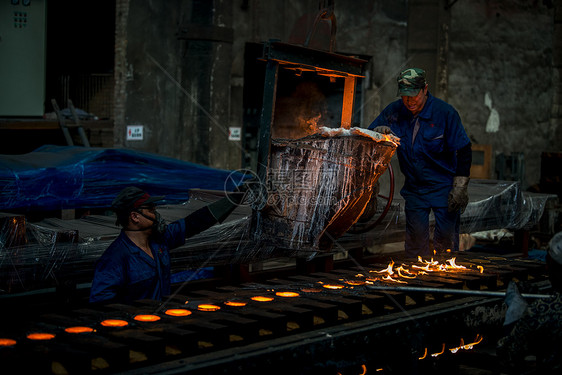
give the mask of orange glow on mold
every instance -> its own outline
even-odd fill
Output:
[[[274,300],[274,298],[273,297],[259,296],[255,296],[250,298],[253,300],[259,302],[269,302]]]
[[[50,340],[55,338],[55,336],[54,334],[46,333],[32,333],[28,335],[27,334],[27,338],[31,340]]]
[[[192,314],[192,312],[186,309],[169,309],[165,311],[165,314],[171,316],[188,316]]]
[[[480,265],[478,265],[477,268],[480,272],[482,274],[484,270],[484,267]]]
[[[298,297],[299,295],[299,293],[293,292],[277,292],[276,295],[281,297],[285,297],[289,298],[294,297]]]
[[[83,326],[75,326],[73,327],[69,327],[64,330],[66,331],[64,332],[77,334],[82,333],[88,333],[96,331],[92,328]]]
[[[201,311],[216,311],[220,310],[220,306],[209,304],[200,304],[202,305],[198,305],[198,310]]]
[[[327,284],[322,286],[327,289],[332,289],[336,290],[338,289],[342,289],[345,287],[341,285]]]
[[[3,347],[12,346],[16,345],[16,341],[12,339],[4,338],[0,338],[0,346],[5,346]]]
[[[224,304],[228,306],[235,307],[242,307],[247,305],[247,303],[246,302],[238,301],[226,301]]]
[[[321,292],[321,289],[317,288],[301,288],[301,291],[307,293],[316,293]]]
[[[159,316],[150,314],[139,314],[141,315],[136,315],[134,318],[134,320],[144,322],[153,322],[157,321],[161,319]]]
[[[123,327],[128,325],[128,322],[123,320],[115,319],[108,319],[101,322],[101,325],[107,327]]]
[[[352,286],[360,286],[365,284],[365,281],[359,280],[346,280],[345,283]]]

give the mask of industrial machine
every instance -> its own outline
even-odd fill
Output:
[[[337,267],[327,262],[315,269],[283,268],[255,271],[250,279],[226,277],[239,265],[280,257],[303,258],[308,261],[339,250],[362,246],[379,221],[378,213],[386,214],[392,202],[393,182],[384,207],[372,208],[378,194],[377,179],[386,171],[399,140],[352,126],[357,79],[363,75],[364,60],[332,52],[308,48],[309,36],[302,47],[273,40],[264,44],[262,59],[266,67],[258,156],[258,189],[250,206],[244,206],[228,221],[194,237],[172,254],[174,268],[217,266],[214,277],[176,283],[173,294],[160,301],[137,301],[131,305],[75,306],[68,299],[88,288],[76,280],[90,280],[94,262],[117,233],[111,218],[86,218],[81,230],[69,230],[60,220],[26,229],[42,238],[42,249],[31,254],[21,230],[24,220],[16,215],[0,217],[13,247],[4,250],[1,264],[17,283],[24,276],[57,282],[53,290],[1,296],[0,359],[7,372],[69,374],[237,374],[260,373],[285,374],[436,373],[436,369],[448,374],[460,363],[481,363],[484,368],[494,367],[493,358],[471,355],[474,346],[493,345],[503,318],[502,291],[512,278],[532,283],[540,292],[548,289],[543,262],[468,252],[446,259],[407,259],[401,254],[380,254],[342,260]],[[467,209],[466,228],[525,226],[540,209],[542,201],[530,208],[514,184],[481,185]],[[314,93],[314,86],[307,83],[309,77],[343,82],[336,126],[325,126],[313,121],[319,113],[287,115],[287,101],[278,96],[281,70],[304,80],[303,93]],[[185,216],[185,206],[162,207],[161,214],[169,220]],[[205,203],[205,192],[194,193],[190,209],[195,210]],[[330,19],[335,34],[333,7],[320,11],[317,20]],[[25,306],[17,301],[34,301]]]

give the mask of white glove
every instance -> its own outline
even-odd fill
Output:
[[[527,302],[523,299],[520,293],[516,284],[512,281],[509,282],[506,293],[505,302],[508,306],[506,313],[504,323],[504,327],[520,319],[524,314],[528,306]]]

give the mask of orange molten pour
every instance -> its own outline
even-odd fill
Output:
[[[298,297],[299,295],[299,293],[293,292],[277,292],[276,295],[282,297]]]
[[[54,338],[55,336],[54,334],[44,333],[32,333],[28,335],[27,338],[31,340],[50,340]]]
[[[251,298],[252,300],[260,302],[268,302],[273,300],[275,298],[270,297],[260,296],[255,296]]]
[[[2,338],[0,338],[0,346],[12,346],[16,344],[16,341],[12,339]]]
[[[101,325],[107,327],[123,327],[128,325],[128,322],[123,320],[113,319],[109,319],[101,322]]]
[[[198,305],[198,310],[201,311],[216,311],[220,310],[220,307],[216,305],[208,304],[200,304],[202,305]]]
[[[161,319],[160,316],[147,314],[148,315],[136,315],[134,318],[135,320],[145,322],[153,322],[157,321]]]
[[[167,315],[174,316],[188,316],[192,314],[191,311],[184,309],[169,309],[165,311],[166,316]]]
[[[73,327],[69,327],[65,329],[65,332],[70,333],[77,333],[75,334],[82,333],[87,333],[94,332],[94,329],[93,329],[89,327],[80,326],[77,326]]]

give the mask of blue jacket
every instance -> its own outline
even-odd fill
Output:
[[[164,296],[170,294],[170,288],[171,266],[169,250],[179,247],[185,243],[186,231],[185,219],[181,219],[168,225],[165,233],[159,237],[150,240],[150,246],[154,260],[132,242],[122,230],[118,237],[101,256],[96,265],[90,296],[90,302],[129,302],[141,299],[149,299],[160,300]]]
[[[457,165],[456,151],[470,143],[458,113],[452,106],[428,93],[428,97],[423,109],[419,114],[419,130],[413,142],[412,142],[415,120],[413,116],[400,99],[388,105],[370,125],[368,129],[373,129],[378,126],[389,126],[394,134],[400,138],[400,145],[397,150],[400,168],[405,177],[405,182],[400,194],[406,199],[410,196],[424,199],[433,207],[446,207],[448,194],[451,188]]]

